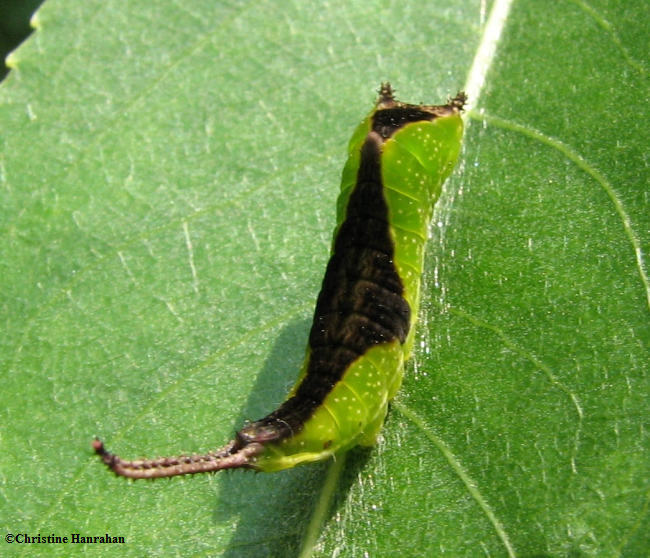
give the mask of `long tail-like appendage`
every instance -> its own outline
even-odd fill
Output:
[[[118,475],[135,479],[157,478],[216,471],[233,468],[254,468],[254,458],[264,450],[263,446],[258,443],[252,443],[242,446],[235,439],[219,450],[202,455],[179,456],[154,459],[143,459],[130,461],[124,460],[118,456],[107,451],[100,439],[94,439],[92,446],[95,451],[112,471]]]

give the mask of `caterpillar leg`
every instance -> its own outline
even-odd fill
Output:
[[[386,402],[373,421],[369,423],[359,440],[358,445],[369,447],[376,445],[378,436],[383,426],[387,412],[388,403]]]

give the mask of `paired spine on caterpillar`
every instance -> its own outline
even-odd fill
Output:
[[[405,361],[411,356],[420,291],[420,283],[428,225],[444,181],[451,172],[459,154],[463,127],[460,115],[467,98],[462,92],[441,106],[413,105],[397,101],[388,82],[381,86],[376,106],[356,129],[349,143],[349,156],[343,171],[331,255],[316,305],[306,355],[298,381],[280,407],[262,419],[245,425],[225,447],[207,454],[127,461],[107,451],[101,441],[95,438],[92,448],[116,474],[131,478],[155,478],[247,467],[259,471],[275,471],[327,458],[358,445],[373,445],[385,419],[388,404],[401,385]]]

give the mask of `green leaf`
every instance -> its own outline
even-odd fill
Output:
[[[505,24],[491,59],[485,41],[488,15],[508,3],[385,2],[302,4],[236,2],[140,3],[49,0],[36,15],[37,30],[9,59],[12,70],[0,87],[0,212],[1,364],[0,513],[4,534],[123,536],[125,545],[93,545],[107,553],[128,555],[293,556],[314,551],[316,556],[644,556],[650,544],[649,370],[650,304],[646,255],[650,249],[647,154],[647,20],[642,2],[515,2],[503,16]],[[403,101],[439,103],[462,87],[475,60],[477,69],[489,69],[483,90],[474,87],[461,163],[446,187],[432,226],[418,348],[376,449],[351,452],[345,460],[265,475],[241,472],[136,483],[112,476],[92,453],[90,442],[96,434],[123,457],[203,451],[220,446],[247,419],[261,418],[281,401],[297,375],[334,225],[336,194],[349,136],[372,105],[379,81],[390,80]],[[81,544],[29,544],[30,553],[68,555]],[[25,553],[27,544],[13,543],[2,550]]]

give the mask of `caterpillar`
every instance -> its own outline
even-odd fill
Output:
[[[205,454],[129,461],[107,451],[100,439],[93,440],[93,448],[105,464],[118,475],[135,479],[165,477],[243,467],[267,473],[322,460],[358,445],[373,446],[383,424],[389,403],[401,385],[405,362],[411,356],[420,292],[420,283],[428,225],[443,183],[451,172],[459,154],[463,129],[461,115],[467,97],[462,91],[442,106],[405,104],[396,100],[390,83],[382,83],[375,107],[356,129],[350,141],[337,204],[337,218],[330,257],[316,305],[305,358],[298,381],[280,407],[262,419],[247,424],[221,449]]]

